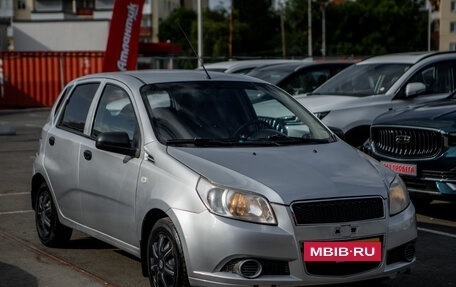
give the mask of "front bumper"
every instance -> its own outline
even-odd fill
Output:
[[[392,217],[387,216],[381,219],[340,224],[336,223],[298,226],[293,223],[291,210],[287,206],[272,204],[279,223],[278,226],[272,226],[249,223],[216,216],[208,212],[196,214],[181,210],[171,210],[170,215],[176,223],[182,241],[190,283],[199,286],[299,286],[340,283],[358,281],[393,276],[400,272],[409,270],[415,261],[414,252],[407,262],[400,256],[403,250],[412,246],[417,236],[415,210],[412,204],[402,212]],[[358,264],[357,269],[348,269],[347,274],[335,274],[325,273],[325,265],[316,269],[305,264],[302,247],[304,241],[335,241],[358,240],[372,237],[381,238],[382,246],[382,262],[371,265]],[[241,259],[253,259],[263,263],[268,271],[253,279],[248,279],[232,271],[231,266]],[[334,231],[347,224],[354,227],[355,232],[343,235]],[[328,270],[335,269],[333,264]]]

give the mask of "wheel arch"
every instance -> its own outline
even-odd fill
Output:
[[[36,200],[37,193],[42,183],[46,183],[46,181],[43,175],[39,173],[38,173],[34,175],[33,176],[31,182],[31,202],[33,210],[35,210]]]
[[[370,135],[370,125],[361,125],[354,127],[347,131],[344,135],[343,139],[349,144],[353,146],[358,147],[362,146],[369,137]]]
[[[146,260],[147,256],[147,242],[149,234],[153,227],[157,221],[168,216],[163,210],[159,209],[151,209],[146,215],[143,220],[141,230],[140,252],[141,260],[141,267],[143,276],[148,277],[147,262]]]

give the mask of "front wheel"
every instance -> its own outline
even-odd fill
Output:
[[[47,185],[44,182],[40,187],[36,198],[35,211],[35,219],[37,232],[40,240],[44,245],[51,247],[60,246],[68,242],[72,234],[72,229],[61,224],[58,218],[57,210],[53,201],[52,196]]]
[[[147,261],[148,273],[151,286],[156,287],[184,287],[189,286],[186,269],[185,262],[179,237],[176,230],[175,226],[169,218],[162,218],[154,226],[149,236],[147,248]]]

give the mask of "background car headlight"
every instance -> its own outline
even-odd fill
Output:
[[[410,204],[410,200],[408,192],[406,187],[404,183],[400,177],[398,176],[397,175],[391,184],[389,190],[389,199],[390,215],[394,215],[399,213],[405,209]]]
[[[202,178],[198,181],[197,190],[206,207],[213,213],[223,216],[241,220],[265,224],[277,224],[271,205],[266,198],[258,194],[251,192],[227,188],[227,187],[216,186]]]

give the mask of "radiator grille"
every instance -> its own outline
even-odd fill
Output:
[[[440,132],[435,130],[394,127],[372,127],[371,131],[372,135],[372,142],[374,146],[374,152],[382,156],[399,159],[415,159],[432,158],[437,156],[444,150],[444,136]]]
[[[303,202],[294,202],[291,206],[297,224],[309,224],[328,223],[345,222],[365,220],[375,219],[384,217],[383,199],[379,197],[373,198],[361,198],[337,200]]]

